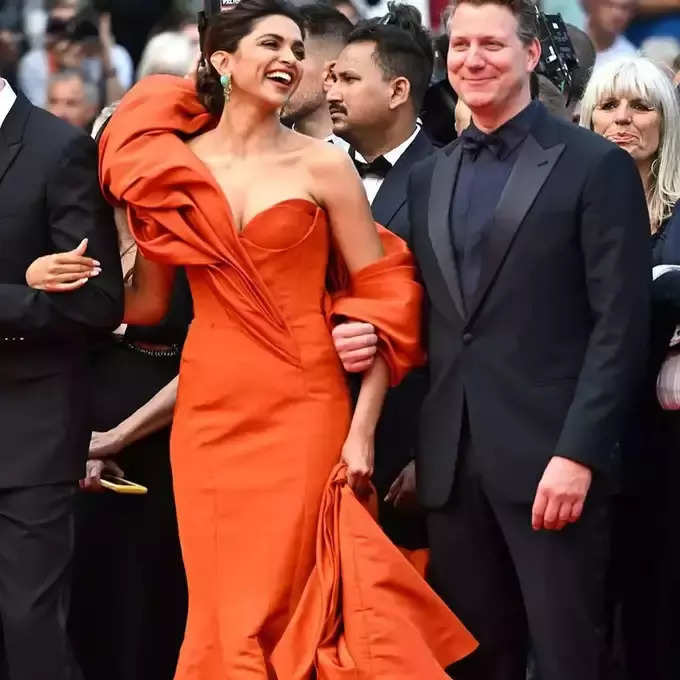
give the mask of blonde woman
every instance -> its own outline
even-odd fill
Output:
[[[680,107],[671,76],[661,67],[646,58],[629,58],[615,61],[600,68],[592,76],[581,103],[581,125],[591,129],[629,152],[636,163],[645,189],[653,234],[665,227],[680,196]]]
[[[652,343],[648,381],[624,448],[627,466],[625,491],[618,516],[614,559],[622,591],[616,594],[622,604],[625,652],[631,680],[653,680],[680,677],[680,633],[677,626],[677,607],[680,602],[680,542],[674,520],[676,481],[680,476],[680,416],[674,411],[661,411],[655,395],[656,378],[662,360],[668,351],[669,340],[680,320],[680,271],[671,271],[655,279],[653,286]],[[596,71],[585,92],[581,108],[581,124],[604,136],[630,153],[637,165],[646,194],[651,226],[652,265],[680,265],[680,211],[676,210],[680,191],[680,107],[671,77],[663,68],[644,58],[629,58],[607,64]]]

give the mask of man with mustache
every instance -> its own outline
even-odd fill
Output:
[[[406,197],[408,176],[413,165],[432,154],[434,147],[419,124],[418,115],[432,74],[434,57],[430,36],[422,26],[419,12],[410,5],[389,3],[390,11],[384,17],[359,23],[349,37],[348,42],[334,65],[327,97],[334,133],[351,144],[349,151],[362,178],[375,220],[407,241],[411,232]],[[380,507],[381,524],[390,537],[401,546],[414,549],[425,545],[424,532],[418,517],[412,519],[399,512],[399,507],[409,505],[414,487],[413,457],[416,434],[417,413],[427,387],[426,372],[417,370],[388,395],[376,435],[376,449],[374,482],[383,501]]]
[[[349,36],[347,45],[342,51],[333,67],[330,86],[326,95],[334,134],[350,143],[350,153],[361,176],[376,220],[404,239],[410,238],[406,194],[408,173],[413,165],[433,153],[434,147],[421,127],[418,116],[432,74],[434,58],[430,36],[422,26],[420,14],[411,5],[390,3],[390,11],[385,17],[360,22]]]

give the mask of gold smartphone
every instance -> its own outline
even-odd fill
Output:
[[[120,477],[105,475],[100,478],[99,482],[102,487],[119,494],[143,495],[148,493],[148,489],[141,485]]]

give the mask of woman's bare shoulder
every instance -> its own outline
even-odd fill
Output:
[[[305,150],[304,157],[305,163],[309,171],[317,175],[317,173],[327,179],[338,180],[346,179],[356,174],[353,164],[347,152],[339,147],[332,144],[324,140],[313,139],[309,138],[308,146]]]

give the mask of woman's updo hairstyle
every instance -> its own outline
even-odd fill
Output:
[[[268,16],[279,15],[288,17],[299,27],[304,40],[304,19],[295,7],[286,0],[242,0],[228,9],[208,15],[200,12],[198,25],[200,38],[201,57],[197,77],[197,93],[205,108],[214,115],[221,115],[225,102],[224,93],[219,74],[211,63],[209,58],[214,52],[222,50],[231,53],[236,51],[242,38],[250,34],[256,22]]]

